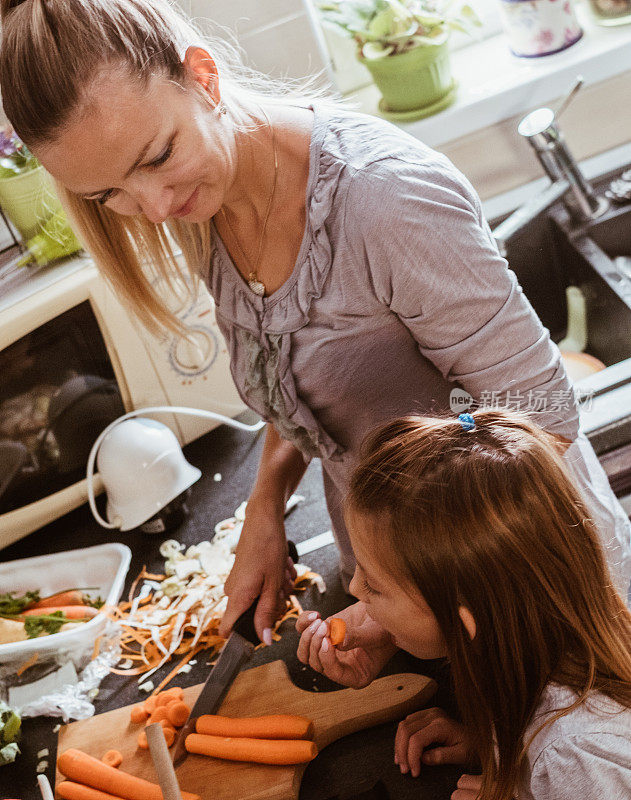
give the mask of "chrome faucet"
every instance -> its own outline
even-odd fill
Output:
[[[501,254],[505,256],[508,241],[525,226],[561,198],[571,217],[577,222],[584,222],[601,216],[610,205],[605,197],[596,195],[591,185],[582,174],[578,165],[568,148],[556,121],[584,83],[580,75],[556,112],[546,107],[531,112],[520,121],[518,131],[532,146],[538,159],[551,180],[549,187],[518,209],[492,231]]]

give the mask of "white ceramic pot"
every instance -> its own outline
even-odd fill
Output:
[[[581,39],[583,32],[575,14],[571,0],[499,0],[504,29],[508,39],[511,51],[518,57],[541,57],[559,52],[573,45]]]

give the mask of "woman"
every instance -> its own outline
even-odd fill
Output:
[[[109,281],[149,326],[175,325],[151,285],[143,260],[167,278],[175,269],[167,229],[182,248],[191,274],[202,275],[216,302],[217,318],[228,343],[234,379],[245,402],[269,422],[258,478],[252,491],[235,565],[226,585],[229,602],[221,632],[226,634],[239,614],[260,594],[255,620],[260,637],[269,643],[276,609],[291,580],[283,523],[283,507],[312,457],[321,457],[326,498],[340,552],[343,577],[348,581],[355,565],[340,506],[363,434],[373,425],[404,413],[447,410],[451,389],[460,385],[478,400],[508,392],[537,399],[536,422],[568,443],[567,457],[591,503],[622,591],[630,583],[629,526],[587,441],[578,436],[578,413],[557,351],[498,253],[473,188],[446,158],[386,123],[319,100],[268,87],[223,57],[221,42],[202,42],[194,29],[163,0],[2,0],[1,88],[6,112],[18,133],[55,178],[78,233]]]

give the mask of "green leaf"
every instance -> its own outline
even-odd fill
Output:
[[[7,744],[14,742],[18,739],[21,726],[21,720],[19,715],[14,710],[10,709],[0,714],[0,743]]]
[[[20,716],[12,708],[2,701],[0,701],[0,766],[5,764],[12,763],[20,752],[17,743],[20,734],[21,722]]]
[[[58,632],[64,623],[73,621],[65,617],[62,611],[58,611],[51,614],[25,617],[24,620],[25,630],[29,638],[35,638],[42,633],[53,634]]]
[[[368,42],[363,45],[362,54],[367,60],[378,60],[388,56],[394,52],[395,48],[393,45],[386,45],[376,42]]]
[[[31,605],[37,602],[40,598],[39,591],[28,591],[24,595],[16,596],[12,592],[0,594],[0,616],[5,615],[15,615],[20,613]],[[1,165],[2,160],[0,160]]]
[[[383,46],[394,44],[396,53],[410,46],[412,36],[443,38],[446,28],[455,28],[471,35],[473,27],[482,24],[470,4],[461,4],[463,0],[338,0],[322,1],[317,4],[323,25],[344,36],[354,38],[361,48],[367,42],[379,43]],[[383,52],[374,49],[374,54]]]
[[[413,40],[417,46],[431,46],[436,47],[443,44],[448,38],[448,32],[445,30],[435,29],[427,35],[423,36],[414,36]]]

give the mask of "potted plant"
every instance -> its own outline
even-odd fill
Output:
[[[61,205],[54,191],[50,178],[43,168],[11,128],[0,129],[0,205],[25,242],[37,233],[42,226],[52,215],[61,212]]]
[[[78,251],[81,246],[70,227],[49,175],[11,128],[0,129],[0,205],[21,235],[26,252],[18,263],[22,266],[34,260],[40,265]]]
[[[329,2],[321,0],[317,5],[323,23],[357,42],[359,60],[368,68],[382,95],[379,108],[387,115],[403,119],[415,119],[430,115],[448,106],[455,98],[455,83],[452,77],[449,54],[449,35],[452,30],[459,30],[469,34],[481,23],[473,9],[467,4],[454,5],[453,0],[333,0]]]

